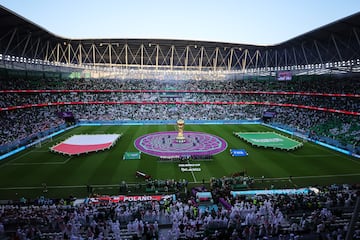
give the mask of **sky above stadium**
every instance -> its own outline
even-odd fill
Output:
[[[360,0],[333,1],[329,0],[271,0],[180,0],[176,1],[166,0],[81,0],[63,0],[59,1],[43,0],[0,0],[0,4],[55,34],[67,38],[131,38],[201,40],[263,45],[279,43],[320,27],[360,11]]]

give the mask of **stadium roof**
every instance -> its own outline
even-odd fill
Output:
[[[217,67],[224,69],[235,69],[262,68],[301,65],[321,64],[348,61],[360,58],[360,37],[360,12],[331,23],[278,44],[265,46],[235,43],[187,40],[157,39],[72,39],[59,36],[24,18],[0,5],[0,54],[58,62],[81,64],[95,64],[144,65],[181,66],[206,67],[213,70]],[[154,45],[158,51],[154,53]],[[132,59],[127,59],[131,55]]]
[[[35,23],[31,22],[30,20],[26,19],[12,11],[0,5],[0,33],[2,37],[15,29],[20,32],[22,36],[27,36],[30,32],[33,37],[37,38],[50,39],[57,38],[61,39],[60,37],[56,37],[56,35],[48,31]]]
[[[33,22],[29,20],[24,18],[16,13],[0,5],[0,32],[1,36],[3,36],[10,33],[16,28],[18,32],[21,36],[26,37],[30,33],[35,38],[49,39],[56,40],[60,42],[78,41],[85,42],[92,42],[96,41],[105,42],[111,42],[136,43],[143,43],[156,42],[162,45],[164,44],[187,45],[199,45],[222,46],[226,45],[230,46],[239,45],[246,47],[249,47],[253,45],[245,44],[225,43],[206,41],[187,40],[165,39],[129,39],[125,38],[117,39],[77,39],[62,37],[50,32],[42,27]]]
[[[297,43],[299,42],[317,40],[317,41],[321,41],[328,37],[329,33],[340,37],[347,37],[348,32],[349,28],[351,29],[355,29],[360,27],[360,12],[354,14],[336,21],[298,36],[291,39],[287,40],[280,44],[288,44],[292,45],[295,41]]]
[[[116,39],[74,39],[57,36],[56,34],[52,33],[35,23],[0,5],[0,32],[2,36],[10,32],[15,28],[26,36],[30,33],[36,38],[51,39],[55,39],[65,41],[79,40],[82,41],[90,40],[113,41]],[[321,40],[327,37],[331,33],[340,36],[345,36],[348,28],[360,28],[360,12],[354,14],[308,32],[285,41],[279,44],[275,44],[274,46],[307,40]],[[214,42],[208,41],[183,40],[163,39],[125,39],[117,39],[127,42],[144,42],[155,41],[163,43],[169,42],[178,44],[187,43],[194,44],[198,43],[202,45],[219,45],[223,46],[229,44],[229,46],[240,45],[247,47],[253,46],[254,47],[261,47],[261,45],[253,45],[237,43]]]

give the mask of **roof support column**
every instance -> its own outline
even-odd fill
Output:
[[[140,57],[141,63],[141,69],[143,69],[143,61],[144,49],[144,45],[142,44],[140,45],[141,51],[141,59]]]
[[[78,61],[81,66],[82,64],[82,44],[80,43],[78,47],[79,51],[79,57]]]
[[[232,47],[230,50],[230,58],[228,60],[228,71],[232,70],[231,69],[232,61],[234,50]]]
[[[186,46],[186,50],[185,63],[185,72],[187,69],[188,64],[189,52],[189,46]]]
[[[218,59],[219,48],[217,47],[216,46],[215,53],[215,57],[213,65],[214,67],[214,71],[216,71]]]
[[[108,46],[109,48],[109,62],[111,68],[112,65],[112,45],[110,42]]]
[[[308,61],[306,53],[305,54],[304,44],[302,43],[301,45],[303,53],[306,63],[306,65],[308,65]]]
[[[199,69],[201,72],[202,68],[203,56],[204,48],[205,47],[201,46],[201,50],[199,62]]]
[[[60,56],[60,43],[58,43],[57,46],[56,60],[56,62],[59,62]]]
[[[277,60],[278,56],[278,52],[279,51],[275,50],[275,67],[277,72],[278,68],[278,58]]]
[[[10,46],[17,31],[17,28],[15,28],[14,31],[13,31],[9,41],[5,50],[4,55],[6,55]]]
[[[171,47],[171,54],[170,65],[170,69],[173,70],[174,58],[174,48],[175,48],[173,44]]]
[[[33,58],[36,59],[37,58],[37,54],[40,43],[40,38],[38,38],[36,47],[35,52]]]
[[[45,60],[46,61],[48,61],[48,57],[49,45],[49,41],[47,41],[46,47]]]
[[[296,67],[297,70],[298,61],[297,60],[295,49],[296,48],[292,47],[294,58],[295,63]]]
[[[267,72],[268,70],[268,50],[266,50],[265,55],[265,66]]]
[[[68,50],[68,54],[67,63],[70,64],[71,60],[70,56],[71,58],[71,44],[69,43],[67,44]]]
[[[245,55],[243,59],[242,60],[242,71],[245,71],[247,66],[245,65],[247,65],[247,61],[248,49],[245,49]]]
[[[159,60],[159,46],[157,43],[156,48],[156,70],[158,70]]]
[[[355,28],[353,28],[353,31],[357,41],[357,42],[360,47],[360,42],[359,37]]]
[[[318,55],[322,65],[323,65],[323,60],[319,50],[318,45],[316,40],[314,40],[314,44],[316,48]]]
[[[93,60],[93,65],[95,66],[96,61],[95,60],[96,55],[95,52],[95,45],[93,42],[92,46]]]
[[[125,44],[125,64],[127,70],[128,67],[128,44]]]
[[[342,58],[342,57],[339,50],[335,39],[333,34],[331,34],[331,37],[336,49],[338,55],[341,62],[343,61]]]
[[[256,50],[255,55],[256,53],[255,64],[255,70],[257,70],[258,66],[257,68],[258,64],[259,54],[259,50]]]
[[[24,47],[22,52],[21,57],[23,57],[26,51],[29,41],[31,37],[31,33],[29,33],[27,37],[27,39]]]

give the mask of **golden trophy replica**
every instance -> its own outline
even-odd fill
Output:
[[[178,120],[177,121],[177,126],[178,134],[176,138],[176,142],[179,143],[184,143],[186,140],[184,136],[184,120],[180,119]]]

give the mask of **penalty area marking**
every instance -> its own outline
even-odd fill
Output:
[[[325,150],[329,152],[331,151],[333,153],[332,155],[328,154],[322,155],[298,155],[295,153],[288,153],[292,156],[298,158],[304,158],[321,157],[332,157],[334,155],[341,157],[343,157],[347,160],[349,160],[357,164],[360,164],[360,161],[357,161],[353,159],[349,158],[345,155],[338,153],[330,149],[326,149],[325,147]]]
[[[29,151],[20,155],[15,158],[8,161],[3,164],[0,165],[0,168],[4,167],[11,164],[13,162],[24,157],[25,156],[33,152],[35,149],[33,149]]]
[[[314,144],[315,147],[326,151],[328,152],[332,152],[331,153],[340,157],[344,157],[347,160],[349,160],[355,163],[360,164],[360,161],[355,160],[348,157],[347,155],[343,154],[340,153],[334,150],[330,149],[326,147],[324,147],[318,144]]]
[[[47,150],[39,150],[37,151],[33,151],[31,152],[38,153],[47,153],[51,151]]]

